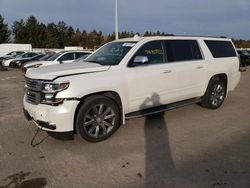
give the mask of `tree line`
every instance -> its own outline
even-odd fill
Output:
[[[0,43],[12,42],[17,43],[27,43],[31,44],[35,48],[64,48],[64,46],[81,46],[85,48],[89,48],[93,49],[115,39],[115,33],[105,35],[100,31],[95,30],[88,32],[85,30],[80,31],[80,28],[74,29],[73,27],[69,26],[63,21],[56,23],[53,22],[46,24],[39,22],[34,16],[30,16],[27,20],[20,19],[19,21],[14,21],[10,29],[9,30],[8,24],[4,22],[4,18],[0,14]],[[250,40],[246,40],[238,39],[240,40],[232,39],[237,48],[250,48]],[[173,35],[168,33],[157,31],[156,32],[146,31],[142,36],[160,36]],[[141,35],[138,33],[124,31],[119,33],[119,38],[123,38],[132,37],[136,34]]]

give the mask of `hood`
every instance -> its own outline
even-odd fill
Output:
[[[93,63],[86,62],[83,62],[79,63],[72,63],[60,64],[48,66],[43,67],[35,68],[28,70],[25,76],[32,79],[52,80],[58,77],[76,74],[82,74],[96,72],[106,71],[111,67],[109,66],[105,66]]]

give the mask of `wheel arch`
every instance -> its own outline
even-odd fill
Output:
[[[79,99],[80,102],[78,104],[75,110],[74,116],[74,120],[73,125],[75,135],[76,133],[76,120],[78,112],[79,112],[80,108],[85,101],[89,98],[93,96],[96,96],[101,95],[109,98],[114,101],[117,105],[118,106],[121,117],[120,123],[122,124],[125,119],[124,117],[123,106],[122,101],[120,96],[117,92],[113,91],[100,91],[102,92],[97,92],[89,94],[84,96]]]
[[[207,84],[207,88],[209,84],[212,79],[218,78],[224,82],[225,84],[227,93],[228,93],[228,83],[229,85],[228,81],[229,83],[228,76],[226,73],[220,73],[213,75],[210,79]],[[227,94],[225,95],[227,96]]]

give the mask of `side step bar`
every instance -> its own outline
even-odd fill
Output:
[[[139,118],[140,117],[149,115],[157,113],[166,111],[177,108],[182,107],[193,104],[197,103],[201,101],[201,98],[193,98],[191,99],[185,100],[169,104],[165,105],[163,105],[146,109],[130,113],[129,113],[125,115],[125,119]]]

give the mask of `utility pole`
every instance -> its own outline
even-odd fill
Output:
[[[118,40],[119,38],[118,22],[118,0],[115,0],[115,39]]]

